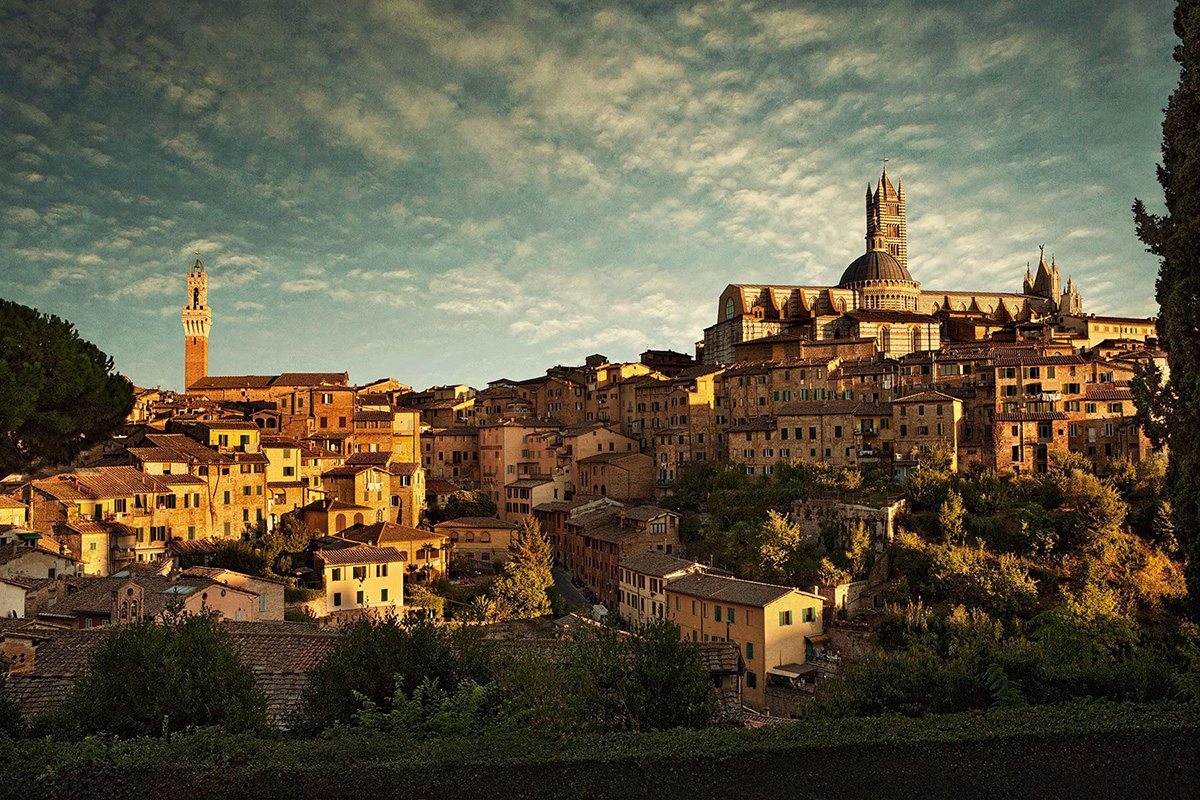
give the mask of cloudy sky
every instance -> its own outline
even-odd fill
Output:
[[[910,269],[925,288],[1015,290],[1040,243],[1079,284],[1090,312],[1153,314],[1154,261],[1134,239],[1129,210],[1134,195],[1159,201],[1154,175],[1163,105],[1176,80],[1169,0],[962,2],[674,2],[340,0],[336,2],[143,2],[112,5],[83,0],[8,1],[0,14],[0,295],[71,319],[140,385],[181,385],[183,276],[198,249],[211,274],[211,370],[216,374],[347,369],[358,382],[389,374],[411,384],[527,377],[596,352],[630,360],[648,346],[688,351],[716,316],[716,296],[730,282],[830,283],[863,248],[863,192],[885,158],[908,192]]]

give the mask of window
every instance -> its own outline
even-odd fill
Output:
[[[364,591],[360,590],[356,592],[356,603],[360,606],[364,604],[365,600],[365,595]]]
[[[746,642],[745,651],[745,656],[747,660],[752,660],[754,657],[754,642]]]
[[[333,595],[333,606],[337,607],[342,605],[342,596],[340,592],[334,592]]]
[[[746,684],[747,688],[756,688],[756,673],[747,670],[746,675]]]
[[[1012,446],[1012,450],[1011,461],[1018,462],[1022,460],[1021,456],[1022,452],[1021,447],[1017,445]]]
[[[814,622],[816,618],[816,611],[814,607],[805,607],[803,615],[803,622]]]
[[[388,573],[388,564],[376,564],[375,575],[378,579],[378,577],[387,577]]]
[[[331,572],[331,581],[338,581],[342,580],[342,568],[334,568]]]
[[[225,490],[223,495],[223,499],[225,504],[230,504],[231,500],[231,494],[229,490]]]
[[[383,588],[385,589],[381,589],[380,596],[381,602],[388,602],[388,588]]]
[[[779,625],[784,626],[792,625],[792,610],[779,611]]]
[[[735,621],[735,610],[733,607],[729,607],[726,609],[727,613],[727,621],[732,625]]]

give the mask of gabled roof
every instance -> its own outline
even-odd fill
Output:
[[[357,524],[339,532],[337,536],[365,544],[376,546],[384,546],[389,543],[419,541],[431,539],[446,540],[446,536],[435,531],[424,530],[386,521],[382,521],[369,524]]]
[[[315,556],[325,564],[335,566],[398,562],[404,560],[404,556],[393,547],[379,547],[359,544],[355,542],[348,541],[346,547],[328,548],[323,548],[316,551]]]
[[[669,581],[666,586],[667,591],[708,600],[729,602],[758,607],[764,607],[793,592],[811,597],[819,597],[793,588],[703,573],[693,573]]]
[[[434,524],[435,529],[447,528],[452,529],[479,528],[515,530],[516,525],[493,517],[461,517]]]
[[[664,577],[669,574],[693,568],[698,566],[695,562],[654,550],[646,550],[629,556],[620,562],[621,567],[636,572],[657,577]]]
[[[932,390],[927,390],[910,395],[894,398],[892,403],[931,403],[953,401],[958,399],[941,392]]]

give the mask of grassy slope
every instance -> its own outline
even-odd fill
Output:
[[[753,731],[725,729],[582,737],[559,741],[522,737],[406,743],[383,737],[345,736],[313,741],[261,740],[209,732],[163,741],[58,743],[14,742],[0,746],[0,797],[178,797],[182,796],[281,797],[602,797],[647,793],[646,797],[859,797],[1009,796],[1018,797],[1187,797],[1200,786],[1200,716],[1195,709],[1159,705],[1073,704],[992,713],[905,718],[817,720]]]

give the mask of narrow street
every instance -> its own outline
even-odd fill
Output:
[[[554,566],[552,570],[555,587],[566,601],[582,609],[586,612],[590,612],[591,605],[571,582],[570,573],[562,567]]]

